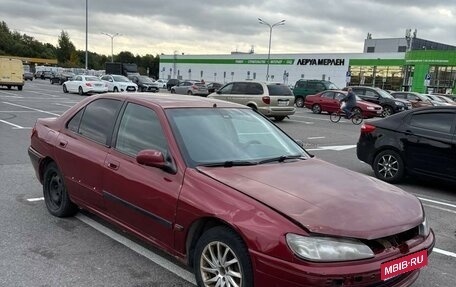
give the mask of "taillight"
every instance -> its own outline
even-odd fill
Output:
[[[198,86],[194,85],[193,85],[190,87],[194,90],[198,90]]]
[[[361,133],[369,133],[373,132],[376,128],[375,126],[368,124],[364,123],[361,127]]]
[[[269,105],[270,103],[270,97],[268,96],[264,96],[263,95],[262,100],[264,103]]]
[[[90,83],[85,83],[86,86],[91,87],[93,85]]]

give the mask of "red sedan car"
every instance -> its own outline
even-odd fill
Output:
[[[340,106],[340,100],[347,95],[347,91],[333,90],[328,90],[314,95],[310,95],[306,97],[305,102],[306,107],[312,110],[312,112],[318,114],[322,112],[327,112],[330,114],[339,110]],[[382,106],[363,100],[357,96],[357,105],[352,109],[353,113],[356,110],[362,114],[364,118],[370,118],[380,116],[382,112]]]
[[[143,94],[108,94],[86,98],[57,118],[38,119],[32,131],[29,154],[37,176],[42,184],[46,207],[51,214],[58,217],[71,216],[83,208],[128,231],[150,244],[162,249],[193,268],[198,286],[212,287],[219,286],[265,287],[270,286],[408,286],[418,278],[419,269],[393,276],[398,267],[384,268],[382,264],[418,252],[427,256],[434,246],[434,234],[427,224],[422,205],[416,197],[382,181],[327,163],[310,155],[290,137],[261,115],[245,106],[212,99],[147,93]],[[381,272],[389,274],[389,280],[383,282]]]

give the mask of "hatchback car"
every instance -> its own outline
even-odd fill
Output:
[[[194,95],[205,96],[209,95],[207,87],[203,82],[187,80],[188,81],[183,81],[176,85],[171,87],[170,92],[172,93],[179,94]]]
[[[217,91],[209,95],[208,97],[218,99],[234,102],[248,106],[268,117],[273,117],[277,121],[281,121],[286,117],[295,113],[294,98],[292,91],[285,85],[280,83],[266,83],[254,81],[240,81],[226,84]]]
[[[361,99],[378,104],[382,106],[383,110],[382,116],[386,117],[391,115],[405,110],[412,109],[412,105],[409,101],[402,99],[397,99],[387,92],[379,88],[374,87],[360,86],[351,86],[353,92],[361,98]],[[344,90],[348,90],[347,86]]]
[[[126,77],[122,75],[103,75],[103,76],[99,78],[105,83],[107,84],[108,90],[108,91],[113,92],[135,92],[139,89],[136,83],[134,83]]]
[[[388,182],[398,182],[407,174],[414,176],[420,176],[424,175],[441,179],[456,181],[456,147],[455,136],[456,106],[421,108],[401,113],[385,119],[365,123],[361,129],[361,134],[357,146],[357,157],[371,166],[378,178]]]
[[[429,98],[425,96],[422,94],[414,92],[392,92],[391,94],[394,98],[399,99],[403,99],[408,101],[412,104],[412,108],[429,107],[434,106]]]
[[[81,75],[77,75],[70,80],[65,82],[62,87],[64,93],[77,93],[80,95],[86,94],[101,93],[107,93],[108,89],[107,85],[98,78],[94,76]]]
[[[310,95],[306,97],[305,104],[306,107],[312,110],[313,113],[318,114],[322,112],[326,112],[331,113],[338,111],[340,108],[340,100],[347,95],[347,91],[335,90],[331,90],[322,92],[316,95]],[[353,113],[357,113],[361,114],[365,118],[370,118],[380,116],[382,113],[382,106],[369,102],[363,100],[356,95],[357,101],[356,106],[352,110]]]
[[[420,251],[431,252],[435,239],[427,223],[421,202],[414,196],[386,183],[328,163],[311,156],[291,138],[267,119],[246,106],[207,98],[149,94],[110,94],[86,98],[57,118],[38,119],[32,131],[29,155],[43,189],[45,205],[51,214],[58,217],[71,216],[81,207],[135,235],[148,243],[164,250],[193,269],[198,286],[294,286],[347,286],[346,282],[354,282],[359,286],[407,286],[418,278],[419,269],[389,279],[388,283],[381,283],[381,264]]]

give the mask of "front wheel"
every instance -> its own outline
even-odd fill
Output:
[[[320,114],[322,110],[321,111],[321,106],[318,104],[314,104],[312,107],[312,112],[315,114]]]
[[[195,249],[194,264],[193,263],[197,285],[206,287],[225,286],[232,286],[253,287],[253,272],[248,250],[240,236],[228,227],[218,226],[207,230],[202,236],[198,242]]]
[[[71,201],[67,192],[63,176],[59,170],[56,164],[53,162],[47,165],[44,175],[43,190],[44,200],[47,208],[50,213],[55,216],[60,217],[66,217],[74,215],[78,210],[77,206]]]
[[[81,87],[79,87],[78,92],[79,95],[83,95],[84,93],[83,88]]]
[[[383,109],[382,115],[383,117],[387,117],[393,114],[394,112],[393,108],[389,106],[384,106]]]
[[[174,89],[172,89],[170,90],[171,94],[175,94],[176,93]]]
[[[340,121],[341,117],[341,114],[338,112],[334,112],[330,114],[330,118],[331,122],[332,122],[336,123]]]
[[[64,93],[68,93],[68,91],[66,85],[63,85],[63,91]]]
[[[404,165],[403,161],[401,157],[396,151],[390,150],[386,150],[379,153],[375,158],[372,167],[377,178],[390,183],[395,183],[399,181],[403,178],[405,171]]]
[[[114,87],[113,90],[113,92],[119,92],[118,88],[116,87]]]
[[[301,108],[304,107],[304,98],[302,97],[297,97],[295,100],[295,102],[296,106]]]

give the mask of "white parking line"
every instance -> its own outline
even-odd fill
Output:
[[[28,92],[37,94],[42,95],[53,97],[58,97],[61,95],[54,95],[40,92],[32,91],[28,91]]]
[[[23,127],[12,123],[4,120],[0,120],[0,122],[4,123],[8,125],[12,126],[17,129],[28,129],[30,128]]]
[[[357,146],[355,145],[341,145],[337,146],[323,146],[316,148],[310,149],[306,149],[306,151],[313,151],[330,150],[341,151],[354,148]]]
[[[306,124],[311,125],[315,124],[314,123],[314,122],[301,121],[297,120],[292,120],[288,119],[287,122],[297,122]]]
[[[452,257],[456,258],[456,253],[451,252],[443,250],[438,248],[434,248],[433,251],[437,253]]]
[[[5,95],[0,95],[2,97],[18,98],[23,98],[22,96],[18,96],[17,94],[1,91],[0,90],[0,94],[4,94]]]
[[[322,136],[318,136],[314,137],[308,137],[307,139],[311,140],[314,139],[323,139],[326,137]]]
[[[42,110],[29,107],[25,106],[12,103],[6,102],[2,102],[5,104],[6,104],[19,107],[31,110],[40,112],[56,116],[60,116],[60,114],[58,114]]]
[[[44,197],[39,197],[37,198],[31,198],[27,199],[27,201],[32,202],[44,200]]]
[[[70,107],[70,108],[74,106],[57,103],[54,103],[54,104],[59,106]]]
[[[456,205],[454,204],[447,203],[435,200],[425,198],[421,197],[418,197],[420,200],[429,202],[438,204],[454,208],[456,208]]]
[[[79,213],[75,217],[81,221],[114,240],[118,242],[132,250],[164,268],[175,274],[185,280],[195,285],[197,285],[193,274],[177,265],[158,255],[154,253],[140,245],[122,236],[99,223],[93,220],[86,216]]]
[[[456,211],[454,210],[449,209],[440,207],[435,205],[433,205],[422,203],[423,206],[429,207],[443,211],[456,214]]]

